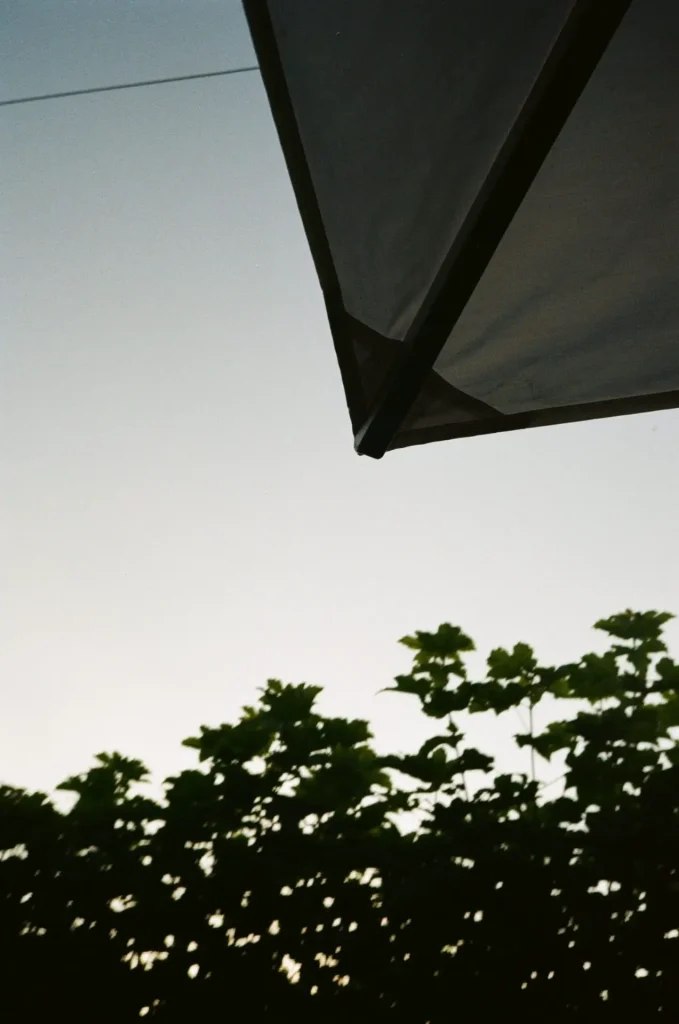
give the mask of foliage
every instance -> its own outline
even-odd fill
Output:
[[[401,640],[413,654],[413,668],[390,689],[416,698],[424,715],[436,720],[436,731],[415,754],[377,756],[365,721],[324,717],[315,710],[320,688],[271,680],[237,723],[202,729],[184,743],[197,752],[200,767],[167,779],[163,802],[141,795],[147,772],[141,761],[100,753],[93,768],[59,787],[75,795],[72,811],[59,813],[45,795],[0,787],[0,963],[0,1017],[7,1021],[129,1022],[143,1016],[166,1023],[204,1017],[256,1021],[379,1021],[441,1024],[455,1019],[618,1020],[622,1013],[679,1020],[679,987],[673,974],[679,943],[679,748],[673,734],[679,723],[679,665],[668,657],[661,633],[669,614],[624,612],[596,624],[611,639],[608,651],[557,667],[542,667],[527,644],[491,652],[483,681],[469,679],[465,658],[475,646],[460,629],[448,625]],[[530,726],[515,738],[537,758],[564,760],[563,792],[543,788],[534,775],[495,773],[492,757],[466,744],[461,724],[463,713],[503,715],[523,708]],[[570,711],[537,732],[532,711],[544,700]],[[417,811],[419,826],[408,834],[399,829],[400,814]]]

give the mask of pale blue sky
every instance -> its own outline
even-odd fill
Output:
[[[323,684],[323,709],[371,718],[381,746],[411,747],[424,732],[407,699],[374,694],[409,662],[395,641],[406,632],[453,620],[474,635],[481,649],[528,639],[548,661],[576,656],[596,640],[589,628],[597,618],[628,606],[679,611],[679,412],[671,412],[458,441],[392,453],[379,463],[355,456],[337,368],[319,290],[258,74],[1,109],[3,269],[0,419],[0,780],[43,789],[88,766],[95,751],[114,748],[144,759],[162,775],[192,761],[178,742],[201,724],[232,719],[268,676]],[[239,3],[229,0],[0,0],[2,98],[249,64],[254,56]],[[509,747],[492,726],[477,722],[474,739],[507,759]]]

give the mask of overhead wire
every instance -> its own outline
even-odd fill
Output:
[[[259,70],[258,64],[210,72],[205,72],[102,86],[100,86],[13,98],[0,101],[0,107],[4,107],[32,103],[124,90],[128,90],[184,82],[202,80],[252,72]]]

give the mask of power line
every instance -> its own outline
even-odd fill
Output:
[[[258,66],[253,65],[211,72],[200,73],[104,86],[100,86],[10,99],[0,101],[0,107],[31,103],[109,92],[182,82],[221,77],[260,70]]]

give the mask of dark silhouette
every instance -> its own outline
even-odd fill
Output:
[[[0,788],[0,1018],[4,1021],[126,1022],[145,1016],[168,1023],[190,1020],[332,1022],[570,1021],[679,1019],[679,749],[672,732],[679,723],[679,665],[667,657],[661,634],[669,614],[627,612],[596,624],[612,639],[608,652],[558,667],[540,667],[528,645],[491,652],[485,681],[470,680],[464,658],[474,644],[460,629],[448,625],[401,640],[415,655],[412,673],[397,677],[393,690],[414,696],[425,714],[438,722],[437,733],[414,755],[377,756],[365,721],[323,717],[314,710],[319,688],[269,681],[255,707],[246,707],[238,724],[206,728],[185,744],[197,750],[202,767],[166,780],[166,801],[155,803],[138,792],[147,772],[141,761],[101,753],[93,769],[60,785],[78,798],[70,813],[59,813],[44,794]],[[493,758],[467,745],[455,715],[488,711],[523,716],[527,726],[516,738],[538,758],[565,757],[563,787],[543,787],[529,775],[493,773]],[[533,708],[545,699],[568,704],[568,716],[539,732],[533,728]],[[417,812],[418,827],[406,833],[397,826],[403,811]]]

